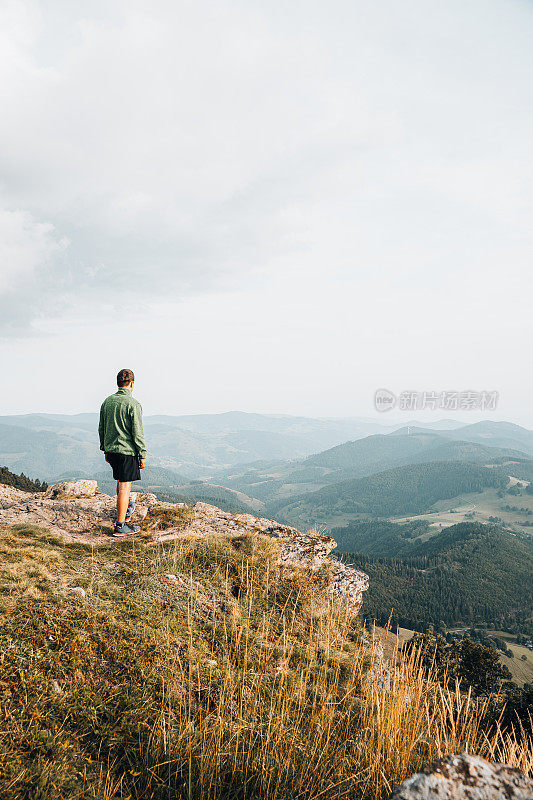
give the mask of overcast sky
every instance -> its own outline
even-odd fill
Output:
[[[373,390],[498,390],[502,399],[495,417],[533,426],[533,382],[531,377],[533,216],[533,4],[528,0],[292,0],[189,0],[0,1],[0,413],[93,411],[112,389],[118,368],[133,367],[145,413],[191,413],[232,410],[335,416],[373,415]]]

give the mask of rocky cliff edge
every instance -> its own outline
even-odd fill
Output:
[[[225,512],[216,507],[200,502],[190,508],[181,503],[162,502],[152,493],[132,493],[136,505],[133,520],[153,536],[154,540],[162,542],[180,537],[204,537],[214,534],[232,536],[250,532],[275,539],[279,547],[279,563],[290,567],[316,571],[327,566],[330,578],[327,590],[328,595],[346,604],[355,614],[361,606],[364,592],[368,587],[368,575],[329,555],[336,546],[334,538],[312,531],[304,533],[275,521],[247,514],[233,514]],[[81,541],[101,546],[111,541],[116,499],[99,491],[97,482],[93,480],[81,480],[51,485],[45,493],[29,493],[0,484],[0,526],[31,524],[46,528],[66,541]]]

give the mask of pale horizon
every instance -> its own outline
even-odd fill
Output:
[[[221,411],[205,411],[199,412],[193,411],[181,412],[144,410],[144,416],[168,416],[175,417],[216,416],[226,414],[246,414],[275,417],[304,418],[328,421],[355,420],[363,422],[380,424],[386,427],[405,426],[413,425],[418,422],[429,428],[443,422],[456,422],[462,426],[487,421],[497,423],[509,423],[528,428],[527,424],[515,420],[504,418],[495,413],[490,415],[475,415],[468,412],[457,412],[444,417],[421,411],[415,416],[395,417],[390,416],[386,413],[372,415],[363,413],[344,416],[326,415],[313,415],[284,412],[258,411],[234,408]],[[36,409],[29,411],[11,411],[0,416],[57,415],[74,416],[84,414],[98,414],[99,408],[76,411],[48,410]]]

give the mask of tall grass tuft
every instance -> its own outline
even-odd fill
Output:
[[[261,577],[243,567],[240,576],[242,593],[246,599],[238,612],[212,621],[210,648],[213,659],[207,674],[204,664],[177,661],[170,675],[165,699],[145,753],[146,761],[188,800],[227,798],[260,798],[264,800],[331,798],[385,798],[393,787],[429,761],[452,752],[470,752],[532,772],[533,745],[495,728],[486,733],[488,700],[479,700],[454,688],[441,688],[433,671],[426,671],[416,650],[404,657],[397,651],[387,667],[383,663],[381,640],[360,634],[348,610],[332,603],[308,603],[305,612],[295,613],[298,592],[280,609],[271,604],[258,620],[257,609],[263,607],[270,588]],[[188,618],[190,640],[194,637],[195,598],[191,599]],[[302,637],[302,613],[308,617],[307,629]]]

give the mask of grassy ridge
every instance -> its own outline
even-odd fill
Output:
[[[497,730],[484,731],[485,703],[439,686],[414,651],[408,659],[394,658],[388,679],[383,679],[378,643],[366,641],[356,619],[324,598],[327,573],[280,571],[275,542],[255,535],[185,539],[157,547],[147,531],[134,541],[90,545],[66,544],[34,526],[19,526],[0,532],[0,583],[2,616],[0,630],[0,796],[18,800],[138,798],[204,800],[247,797],[268,800],[357,797],[365,800],[386,798],[393,786],[428,761],[447,752],[473,752],[529,770],[533,769],[533,748]],[[84,600],[71,590],[84,588]]]

